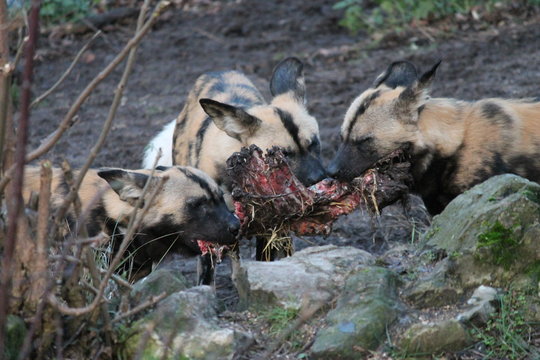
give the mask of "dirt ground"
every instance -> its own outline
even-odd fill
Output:
[[[373,43],[365,34],[352,35],[337,24],[342,14],[332,8],[334,0],[259,1],[255,0],[209,1],[167,11],[139,48],[137,60],[111,133],[94,166],[140,167],[144,147],[164,124],[176,117],[190,88],[201,73],[214,70],[235,69],[244,71],[268,97],[268,82],[273,66],[285,56],[296,56],[304,61],[309,108],[320,124],[324,161],[328,162],[337,148],[341,121],[350,102],[372,82],[392,61],[406,59],[425,69],[439,59],[443,60],[432,89],[433,96],[472,100],[488,97],[540,97],[540,16],[536,13],[521,13],[508,22],[504,16],[493,24],[472,23],[445,30],[448,24],[442,24],[435,30],[427,26],[403,33],[394,33]],[[111,27],[94,43],[70,76],[57,91],[32,112],[30,147],[35,148],[45,136],[53,131],[81,90],[117,53],[128,40],[134,28],[134,22]],[[359,212],[338,223],[334,234],[327,239],[315,238],[314,242],[356,246],[369,250],[382,251],[389,240],[411,241],[411,230],[421,228],[428,220],[417,198],[413,198],[413,212],[406,215],[399,206],[387,209],[382,219],[371,219]],[[81,165],[97,138],[107,114],[122,68],[100,85],[81,110],[78,121],[47,157],[58,163],[65,158],[75,167]],[[65,70],[90,35],[59,39],[41,38],[34,92],[38,96],[51,86]],[[410,222],[407,215],[413,215],[420,226]],[[299,248],[307,244],[299,241]]]

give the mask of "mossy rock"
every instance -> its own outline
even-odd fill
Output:
[[[454,199],[441,214],[435,217],[430,228],[420,242],[423,248],[432,248],[443,249],[449,254],[476,247],[478,243],[478,236],[488,231],[498,222],[508,229],[512,230],[517,236],[530,225],[540,222],[540,185],[515,175],[508,174],[493,177],[467,191]]]
[[[246,333],[232,329],[220,327],[217,318],[217,305],[215,295],[211,288],[207,286],[197,286],[184,291],[175,292],[158,304],[157,308],[125,330],[119,337],[126,339],[118,355],[122,358],[131,359],[136,355],[140,348],[141,341],[145,341],[143,349],[144,359],[161,359],[167,351],[166,359],[192,359],[196,360],[225,359],[232,359],[235,353],[244,348],[246,343],[251,341],[251,336]]]
[[[432,304],[427,295],[444,292],[451,293],[453,288],[458,297],[481,285],[487,285],[504,288],[512,287],[529,290],[537,288],[540,275],[540,200],[540,185],[515,175],[500,175],[492,178],[478,185],[454,199],[440,215],[435,217],[431,228],[422,239],[419,246],[419,254],[432,253],[437,255],[433,265],[433,271],[419,278],[405,290],[406,297],[421,307],[438,306],[455,302],[457,297],[453,296],[438,298],[437,304]]]
[[[386,269],[374,266],[366,267],[355,272],[347,278],[344,289],[337,301],[336,308],[328,313],[326,318],[327,326],[319,331],[311,350],[312,359],[357,359],[362,357],[365,352],[376,349],[385,338],[385,333],[387,329],[396,319],[401,310],[401,305],[397,299],[397,292],[398,278],[394,273]]]

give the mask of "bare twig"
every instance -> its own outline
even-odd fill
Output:
[[[28,42],[29,38],[30,37],[26,36],[20,41],[20,43],[17,50],[16,55],[12,63],[13,70],[14,69],[17,67],[20,60],[22,56],[24,47],[25,47],[27,42]]]
[[[192,29],[194,30],[194,31],[208,38],[209,39],[214,41],[220,44],[226,44],[226,41],[223,39],[201,28],[196,27]]]
[[[0,65],[4,66],[3,65],[9,62],[9,34],[8,27],[9,23],[8,14],[8,9],[6,1],[2,0],[0,3]]]
[[[10,98],[10,94],[11,76],[13,71],[13,67],[8,62],[2,66],[1,70],[0,87],[0,169],[3,169],[4,150],[6,135],[6,127],[9,105]]]
[[[161,294],[154,296],[130,310],[118,316],[111,321],[114,323],[120,321],[134,315],[135,314],[140,312],[156,304],[167,296],[167,292],[162,292]]]
[[[34,100],[31,104],[31,107],[34,107],[42,101],[57,89],[69,75],[76,65],[81,57],[89,47],[96,38],[102,34],[101,30],[98,30],[92,37],[80,50],[76,55],[72,62],[68,68],[61,76],[54,85],[53,85],[41,95]]]
[[[40,0],[33,0],[30,15],[29,39],[26,49],[25,64],[23,76],[23,81],[21,101],[21,110],[17,135],[17,141],[15,157],[14,171],[14,180],[12,198],[12,203],[9,210],[7,235],[5,240],[0,282],[0,360],[4,355],[4,337],[5,331],[4,327],[5,321],[9,307],[9,298],[11,291],[11,273],[17,233],[18,221],[22,211],[23,202],[22,195],[22,190],[27,139],[28,135],[28,126],[30,110],[31,85],[33,74],[34,56],[38,34],[39,18]]]
[[[52,165],[50,161],[46,161],[41,164],[41,180],[39,196],[38,213],[36,240],[35,264],[34,271],[38,278],[31,284],[32,288],[31,295],[32,298],[31,303],[36,304],[40,301],[45,290],[47,281],[48,251],[47,240],[47,231],[49,222],[50,206],[52,171]]]
[[[131,49],[138,44],[151,28],[164,9],[169,5],[170,1],[162,0],[157,6],[150,18],[136,35],[132,38],[115,58],[91,81],[78,97],[69,110],[56,130],[46,138],[47,140],[41,144],[38,148],[29,153],[25,162],[33,161],[47,152],[56,144],[65,132],[70,128],[73,123],[73,119],[80,108],[93,91],[128,55]],[[0,191],[2,191],[10,180],[15,170],[15,166],[11,166],[5,173],[3,177],[0,181]]]
[[[125,280],[121,277],[115,274],[114,273],[111,277],[111,279],[121,286],[128,290],[132,290],[132,288],[133,288],[129,282]]]
[[[0,173],[3,172],[4,157],[5,153],[4,150],[6,135],[6,129],[7,119],[9,112],[11,79],[13,71],[16,67],[23,51],[25,45],[27,41],[28,37],[25,37],[25,41],[22,41],[18,48],[17,55],[12,64],[9,63],[9,30],[7,30],[8,24],[8,13],[6,4],[4,0],[0,0],[0,71],[1,69],[0,82]]]
[[[137,49],[137,44],[130,51],[126,65],[122,76],[116,88],[115,95],[106,120],[104,124],[100,135],[97,142],[91,150],[82,168],[80,169],[75,182],[74,187],[66,197],[66,199],[57,211],[56,216],[58,218],[63,218],[71,202],[76,196],[77,190],[81,185],[85,175],[102,147],[108,135],[123,95],[124,90],[133,66]],[[144,23],[144,18],[149,4],[149,0],[146,0],[142,5],[138,20],[136,33],[139,33]]]

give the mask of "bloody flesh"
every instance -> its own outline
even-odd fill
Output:
[[[255,144],[232,155],[227,162],[227,172],[233,183],[233,196],[235,211],[241,222],[243,236],[268,236],[276,232],[286,237],[291,231],[299,235],[309,235],[328,234],[332,228],[332,223],[341,215],[348,214],[362,204],[366,204],[367,208],[375,212],[405,196],[409,190],[407,185],[411,180],[410,171],[410,163],[406,161],[394,162],[403,154],[394,154],[380,162],[378,166],[365,172],[362,176],[349,183],[340,182],[334,179],[327,179],[306,188],[293,174],[282,152],[275,147],[267,151],[266,156]]]

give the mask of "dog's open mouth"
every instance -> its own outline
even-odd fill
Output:
[[[215,243],[203,240],[197,240],[197,245],[198,245],[202,255],[205,255],[209,253],[213,256],[219,264],[222,260],[223,255],[225,251],[231,249],[226,245],[222,245]]]

